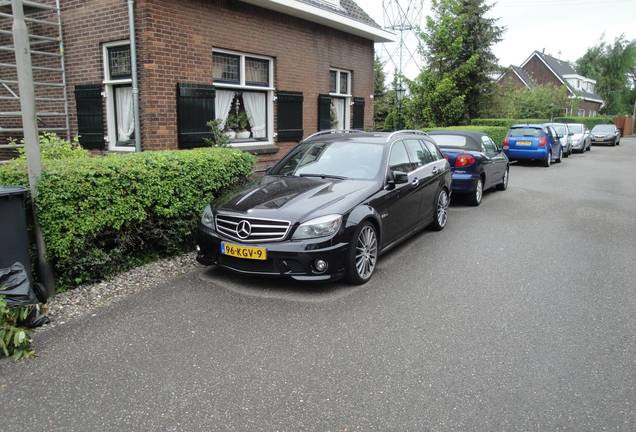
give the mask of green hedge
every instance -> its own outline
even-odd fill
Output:
[[[427,129],[427,133],[433,130],[460,130],[476,132],[480,132],[484,133],[488,135],[498,144],[502,144],[508,130],[508,127],[492,126],[478,126],[473,125],[469,126],[455,126],[451,127],[439,128]]]
[[[240,180],[252,172],[254,157],[247,153],[231,149],[209,148],[193,150],[164,151],[45,161],[36,204],[50,259],[54,266],[58,286],[64,289],[84,282],[99,280],[109,275],[135,266],[152,259],[181,251],[192,245],[193,233],[201,211],[215,192]],[[25,161],[18,160],[0,167],[0,184],[26,185]]]
[[[547,119],[521,119],[499,118],[480,118],[471,120],[471,125],[488,126],[497,126],[509,128],[514,124],[545,123],[551,121]],[[552,122],[565,123],[582,123],[589,129],[598,124],[609,124],[613,123],[613,118],[607,116],[585,117],[558,117],[553,119]]]
[[[613,117],[606,116],[586,117],[558,117],[554,119],[554,122],[567,123],[581,123],[585,125],[587,129],[592,129],[595,125],[600,124],[614,124]]]

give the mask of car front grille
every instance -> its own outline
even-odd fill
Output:
[[[280,241],[285,239],[289,230],[291,225],[289,221],[254,218],[248,218],[237,216],[222,214],[217,214],[216,219],[216,228],[219,233],[236,240],[243,242],[265,242]]]

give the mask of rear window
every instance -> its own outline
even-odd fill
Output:
[[[571,132],[576,133],[583,133],[583,126],[578,124],[569,124],[568,127]]]
[[[542,132],[542,130],[537,128],[512,128],[509,133],[510,138],[511,137],[526,137],[530,136],[533,137],[537,137],[541,136]]]
[[[434,135],[430,135],[434,140],[438,146],[443,147],[456,147],[460,148],[463,147],[467,147],[468,142],[466,136],[454,135]]]

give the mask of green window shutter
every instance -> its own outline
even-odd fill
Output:
[[[364,119],[365,99],[361,97],[353,97],[353,111],[352,128],[357,129],[364,130]]]
[[[179,148],[191,148],[203,146],[203,138],[211,138],[211,134],[207,125],[208,121],[215,119],[215,90],[213,86],[204,84],[189,84],[179,83],[177,86],[177,114],[178,144]]]
[[[319,95],[318,100],[318,130],[327,130],[332,129],[331,124],[331,97],[327,95]]]
[[[89,85],[79,85],[75,86],[75,95],[78,130],[80,144],[87,149],[97,149],[101,150],[105,148],[104,133],[103,105],[102,98],[102,84],[91,84]]]
[[[303,125],[303,92],[295,92],[279,91],[277,94],[277,137],[279,141],[289,140],[296,141],[301,141],[304,134]]]

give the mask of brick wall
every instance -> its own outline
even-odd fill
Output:
[[[512,85],[519,88],[525,88],[526,86],[516,73],[514,73],[511,69],[507,69],[498,81],[499,85]]]
[[[302,91],[304,95],[304,130],[306,135],[316,131],[318,120],[317,116],[318,94],[329,92],[329,66],[352,70],[352,92],[354,96],[365,97],[365,127],[372,127],[372,101],[369,97],[373,92],[373,42],[319,25],[239,2],[206,0],[185,0],[177,2],[166,0],[145,0],[142,7],[139,34],[144,53],[140,58],[140,82],[143,143],[146,149],[175,148],[177,140],[175,87],[178,82],[212,84],[212,48],[220,48],[274,57],[274,85],[277,90]],[[279,143],[281,150],[276,155],[260,156],[261,161],[273,160],[281,157],[294,143]]]
[[[104,72],[102,52],[102,43],[129,39],[128,26],[128,15],[126,2],[121,0],[63,0],[61,3],[64,35],[66,72],[67,76],[70,122],[73,134],[77,134],[77,122],[74,91],[75,85],[90,84],[100,84],[104,79]],[[106,104],[104,100],[104,130],[106,134]]]
[[[559,86],[563,85],[560,80],[556,77],[539,57],[535,55],[522,67],[538,85],[550,85]]]

